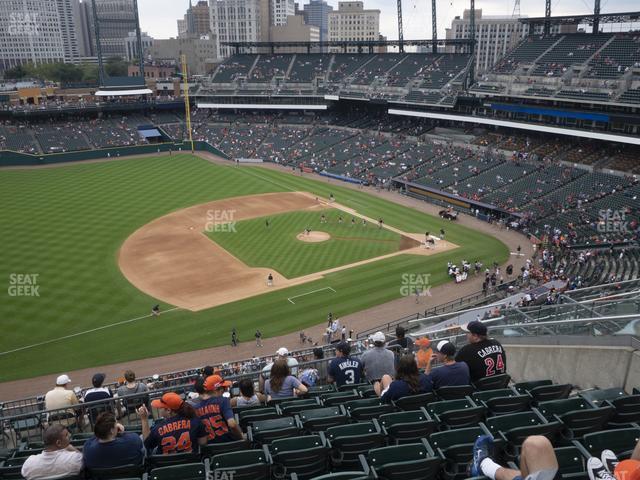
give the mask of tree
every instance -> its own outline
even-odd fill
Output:
[[[111,77],[124,77],[128,76],[128,64],[119,57],[109,57],[106,62],[105,66],[104,66],[106,74]]]
[[[7,70],[4,73],[4,78],[14,80],[20,80],[28,76],[28,70],[22,65],[17,65],[17,66]]]

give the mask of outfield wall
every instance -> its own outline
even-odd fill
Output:
[[[135,155],[154,154],[170,152],[187,153],[191,151],[189,143],[162,143],[149,145],[119,147],[48,154],[36,155],[10,151],[0,151],[0,167],[30,166],[45,165],[99,159],[124,157]],[[227,155],[215,147],[206,142],[199,141],[194,143],[195,151],[205,151],[221,157],[225,159],[230,159]]]

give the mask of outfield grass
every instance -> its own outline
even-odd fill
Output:
[[[320,223],[320,211],[300,211],[268,216],[269,225],[267,229],[264,217],[237,222],[234,226],[235,233],[231,234],[225,231],[209,232],[209,237],[249,266],[270,268],[275,270],[289,279],[384,255],[399,251],[401,235],[386,229],[381,229],[370,222],[364,227],[358,217],[352,226],[351,217],[342,212],[333,209],[323,211],[326,217],[326,223]],[[307,227],[313,230],[322,231],[330,234],[332,239],[319,243],[306,243],[296,238]],[[339,224],[339,217],[344,221]]]
[[[329,309],[340,317],[399,297],[403,274],[430,273],[432,286],[446,282],[446,261],[465,259],[487,263],[506,260],[508,248],[492,237],[330,182],[316,181],[257,167],[220,166],[185,154],[34,170],[0,170],[0,230],[4,239],[0,251],[0,277],[4,282],[0,304],[0,381],[16,379],[214,346],[229,343],[231,328],[237,327],[241,340],[249,340],[258,325],[266,337],[279,335],[323,322]],[[333,193],[337,201],[373,218],[383,217],[386,223],[408,232],[437,231],[444,225],[448,239],[462,247],[452,252],[426,257],[402,255],[327,276],[321,280],[195,313],[178,311],[109,328],[112,324],[146,315],[155,301],[129,284],[119,271],[116,260],[119,247],[132,232],[156,218],[184,207],[228,197],[278,191],[307,191],[326,197]],[[9,296],[12,274],[37,274],[38,296]],[[293,306],[285,299],[289,297],[331,285],[337,293],[305,296]],[[3,352],[75,334],[71,338],[12,353]],[[102,327],[109,327],[85,334],[81,332]],[[435,297],[429,303],[441,303]]]

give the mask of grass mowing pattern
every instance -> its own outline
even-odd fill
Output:
[[[261,168],[221,166],[187,155],[174,155],[36,170],[0,170],[0,231],[4,232],[0,260],[0,278],[5,283],[0,294],[1,352],[146,315],[156,301],[135,288],[120,274],[116,259],[121,244],[133,231],[158,217],[189,206],[228,197],[279,191],[307,191],[326,197],[333,193],[337,201],[373,218],[383,217],[386,223],[408,232],[447,229],[447,238],[462,248],[429,257],[403,255],[329,275],[324,279],[196,313],[178,311],[0,356],[0,381],[29,377],[220,345],[230,343],[230,328],[237,327],[241,340],[251,340],[258,325],[266,337],[279,335],[323,322],[329,310],[340,317],[399,297],[403,274],[430,273],[433,286],[449,281],[445,274],[447,260],[478,259],[486,264],[507,259],[508,248],[492,237],[330,182],[316,181]],[[40,297],[12,297],[8,295],[9,276],[13,273],[37,273]],[[333,295],[309,295],[293,306],[286,298],[328,286],[337,290]],[[435,297],[428,304],[441,304]]]
[[[237,222],[235,226],[236,233],[221,231],[208,233],[208,236],[249,266],[270,268],[277,271],[289,279],[380,256],[398,251],[400,247],[400,235],[386,229],[380,229],[372,223],[363,226],[360,219],[356,218],[353,226],[350,216],[336,210],[322,210],[328,223],[320,224],[321,211],[303,211],[280,214]],[[306,243],[295,238],[306,228],[329,233],[332,239],[319,243]],[[270,226],[266,229],[265,218],[269,218]],[[339,217],[343,217],[343,223],[339,223]]]

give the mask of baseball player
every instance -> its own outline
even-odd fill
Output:
[[[273,286],[273,275],[270,273],[267,278],[267,284],[269,287]]]

